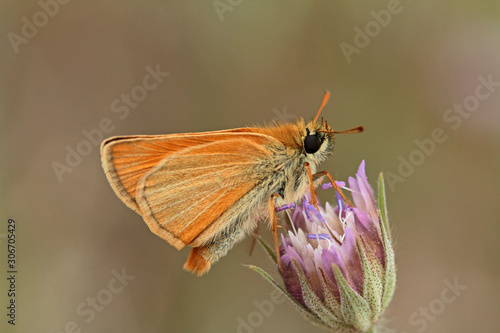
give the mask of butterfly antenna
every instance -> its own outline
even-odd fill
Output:
[[[330,97],[330,92],[327,90],[326,89],[322,103],[320,107],[314,120],[316,122],[322,110],[328,101]]]
[[[346,130],[340,131],[336,131],[318,130],[317,132],[329,133],[342,134],[349,134],[360,133],[364,131],[364,127],[363,126],[359,126]]]
[[[347,130],[339,131],[332,131],[336,134],[348,134],[359,133],[364,131],[364,127],[363,126],[359,126]]]

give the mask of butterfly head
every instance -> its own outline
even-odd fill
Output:
[[[310,160],[316,164],[318,164],[325,160],[329,155],[333,154],[335,134],[355,133],[359,133],[363,131],[363,127],[357,127],[343,131],[334,131],[322,117],[321,122],[315,119],[306,125],[302,134],[302,147],[303,152]]]
[[[327,158],[327,156],[333,154],[334,142],[334,131],[323,118],[321,122],[314,120],[308,123],[305,127],[303,134],[302,140],[303,152],[312,158],[319,160],[318,162],[320,162]]]

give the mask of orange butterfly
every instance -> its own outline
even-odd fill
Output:
[[[306,125],[302,118],[293,123],[277,124],[273,126],[234,129],[209,132],[180,134],[123,136],[109,138],[102,143],[101,150],[103,167],[108,180],[118,197],[129,207],[141,215],[152,231],[179,250],[188,245],[193,248],[185,265],[186,270],[202,275],[235,244],[256,228],[258,216],[262,217],[262,213],[271,218],[276,248],[277,244],[274,198],[280,203],[297,202],[308,188],[314,193],[313,178],[325,175],[335,184],[328,172],[315,173],[318,165],[333,153],[334,133],[358,133],[364,129],[359,127],[344,131],[333,131],[326,121],[317,119],[329,96],[327,92],[316,117]],[[311,200],[316,205],[314,194]]]

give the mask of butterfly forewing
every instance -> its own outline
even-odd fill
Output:
[[[236,133],[247,132],[252,130],[248,128],[241,128],[225,131],[168,135],[146,136],[113,137],[103,142],[101,150],[103,167],[107,177],[112,187],[120,198],[127,206],[140,214],[139,209],[135,200],[137,187],[140,180],[163,159],[179,151],[195,146],[201,145],[219,140],[225,140],[230,138]]]

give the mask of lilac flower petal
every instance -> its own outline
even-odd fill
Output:
[[[313,289],[317,296],[321,298],[322,292],[322,284],[320,280],[316,269],[316,265],[314,257],[314,251],[311,246],[306,248],[306,254],[303,254],[302,258],[303,258],[306,268],[304,272],[312,289]]]
[[[285,238],[283,234],[281,234],[281,241],[282,241],[280,245],[279,244],[280,254],[283,254],[287,246],[292,246],[292,242],[290,238]]]
[[[313,260],[314,252],[311,245],[302,247],[304,248],[299,254],[293,246],[287,247],[287,253],[293,261],[294,259],[306,276],[312,288],[317,294],[321,294],[321,282],[315,273],[316,271],[316,266]]]
[[[338,301],[340,299],[340,295],[333,280],[327,277],[325,271],[326,271],[323,262],[322,251],[315,251],[314,255],[316,266],[316,273],[320,280],[322,287],[322,294],[320,297],[323,301],[328,293],[333,294]],[[325,288],[328,289],[329,290],[325,290]]]
[[[365,202],[366,208],[367,208],[366,212],[371,216],[376,213],[375,202],[373,195],[373,192],[368,182],[365,170],[365,161],[363,160],[360,165],[357,172],[356,177],[359,189],[362,196]]]
[[[313,250],[311,245],[309,244],[303,249],[303,253],[301,253],[301,257],[304,263],[305,267],[305,272],[309,272],[310,273],[315,271],[315,266],[316,268],[314,261],[312,260],[314,256],[314,250]]]
[[[338,214],[334,212],[337,207],[332,207],[329,202],[326,202],[325,205],[325,212],[326,216],[335,216],[335,218]]]
[[[307,224],[306,222],[306,218],[304,215],[304,210],[301,206],[297,206],[292,214],[292,222],[296,229],[308,230]]]
[[[326,271],[331,278],[334,279],[334,275],[332,265],[333,264],[337,265],[341,270],[344,275],[345,275],[346,268],[342,259],[339,255],[337,251],[331,249],[323,249],[322,254],[323,264],[326,270]]]
[[[349,188],[351,189],[351,193],[354,205],[358,208],[359,208],[366,212],[367,210],[365,202],[360,190],[358,183],[356,179],[352,177],[348,177]]]
[[[292,261],[292,260],[291,256],[287,253],[283,254],[282,253],[280,260],[281,258],[281,264],[283,269],[286,271],[288,270],[290,265]]]
[[[298,263],[303,271],[307,270],[304,262],[300,255],[297,253],[296,249],[292,246],[288,246],[285,250],[288,255]]]
[[[323,266],[322,251],[315,251],[314,254],[314,258],[316,266],[316,269],[321,268],[323,268]]]
[[[325,190],[333,188],[333,186],[331,182],[329,183],[323,184],[321,187],[322,190]],[[335,182],[338,187],[345,187],[345,182],[341,181],[335,181]]]
[[[371,238],[377,239],[381,239],[380,229],[378,224],[378,220],[370,217],[367,213],[357,208],[353,208],[352,210],[354,214],[355,220],[359,221],[368,231]]]
[[[298,229],[296,234],[295,234],[291,231],[289,231],[289,234],[290,246],[294,248],[296,252],[301,253],[302,253],[303,248],[308,244],[308,241],[306,236],[302,230],[303,229]]]
[[[292,214],[292,219],[294,220],[301,217],[302,216],[302,212],[303,208],[299,205],[300,206],[296,206]]]
[[[353,209],[355,220],[356,229],[359,235],[363,236],[363,237],[371,251],[373,251],[380,262],[384,264],[384,256],[383,247],[380,236],[379,232],[379,228],[374,224],[375,222],[364,212],[358,209]]]
[[[363,270],[356,243],[355,236],[350,228],[346,228],[345,232],[344,243],[340,248],[340,252],[342,256],[343,261],[346,267],[346,278],[358,293],[361,293],[363,286]]]
[[[336,253],[332,251],[324,248],[321,254],[323,266],[323,268],[326,274],[327,279],[327,283],[338,295],[338,288],[334,274],[333,269],[333,264],[338,265],[336,266],[342,265],[340,259]]]
[[[305,303],[303,299],[302,291],[299,278],[294,264],[292,258],[289,254],[284,254],[286,255],[281,256],[281,261],[283,272],[280,271],[281,275],[282,275],[285,286],[289,294],[295,299],[305,306]]]
[[[366,212],[358,208],[353,208],[352,210],[354,214],[355,228],[357,234],[365,234],[365,236],[372,238],[373,222],[367,214]]]
[[[362,160],[358,168],[358,170],[357,174],[358,174],[364,178],[365,179],[367,179],[365,169],[365,160]]]

